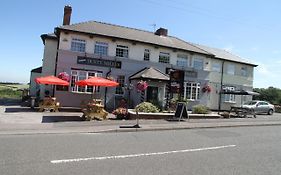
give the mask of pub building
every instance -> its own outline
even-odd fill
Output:
[[[129,107],[132,108],[143,101],[150,101],[159,104],[166,108],[172,98],[178,98],[188,100],[188,109],[197,104],[201,104],[206,106],[213,110],[222,109],[229,109],[231,105],[240,105],[242,100],[251,100],[251,96],[236,96],[232,94],[221,94],[221,90],[246,90],[251,91],[253,88],[253,70],[257,65],[224,50],[191,43],[173,36],[168,36],[168,30],[164,28],[160,28],[155,32],[151,32],[107,23],[94,21],[90,21],[73,24],[70,23],[72,9],[69,5],[64,7],[63,25],[55,28],[53,33],[40,35],[44,45],[44,52],[42,66],[31,71],[30,92],[32,96],[40,96],[42,99],[46,90],[56,97],[62,106],[69,107],[79,107],[82,101],[97,98],[101,99],[107,110],[112,110],[119,106],[120,99],[125,99],[128,103]],[[67,73],[70,77],[70,85],[67,87],[44,85],[39,85],[34,82],[34,78],[41,76],[53,75],[57,76],[61,73]],[[120,86],[114,87],[108,87],[76,86],[75,82],[92,76],[98,76],[112,79],[118,82]],[[141,92],[136,88],[137,83],[142,80],[148,84],[147,90]]]

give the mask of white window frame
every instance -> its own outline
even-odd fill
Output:
[[[116,87],[115,91],[115,95],[124,95],[125,91],[124,92],[125,80],[125,75],[118,75],[116,81],[120,84]]]
[[[95,44],[94,50],[94,54],[102,56],[107,56],[108,54],[108,43],[102,42],[97,41]]]
[[[198,100],[200,96],[200,83],[196,82],[184,82],[184,99],[190,100],[193,101]]]
[[[221,72],[222,64],[218,62],[213,62],[212,65],[212,71],[215,72]]]
[[[100,93],[100,87],[98,86],[79,86],[74,83],[76,82],[85,79],[87,79],[93,76],[102,77],[102,73],[100,72],[91,71],[77,70],[72,70],[71,73],[70,90],[71,92],[80,93],[89,93],[87,94],[96,93]]]
[[[76,38],[72,38],[71,45],[71,46],[70,50],[76,52],[85,52],[86,50],[86,40]]]
[[[193,68],[199,70],[203,70],[204,68],[204,59],[202,58],[194,58],[193,61]]]
[[[149,61],[150,59],[150,50],[148,49],[144,49],[144,61]]]
[[[121,45],[117,45],[116,50],[116,57],[124,58],[128,58],[129,54],[129,47],[127,46]]]
[[[183,54],[177,54],[177,66],[184,67],[184,68],[189,67],[189,60],[187,55]]]
[[[231,103],[236,103],[235,99],[235,95],[233,94],[224,94],[223,98],[224,100],[224,102]],[[225,91],[235,91],[235,87],[229,86],[227,86],[223,88]]]
[[[227,67],[227,74],[231,75],[235,75],[235,65],[233,64],[228,64]]]
[[[170,61],[170,53],[164,52],[160,52],[159,55],[159,63],[168,63],[169,65]]]

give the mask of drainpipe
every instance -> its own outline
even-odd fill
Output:
[[[104,104],[104,108],[106,109],[106,104],[107,92],[108,88],[106,87],[105,88]],[[108,75],[112,72],[112,68],[110,66],[110,70],[106,73],[106,77],[108,77]]]
[[[222,87],[223,85],[223,78],[224,70],[224,66],[225,60],[224,62],[223,60],[222,65],[221,80],[220,85],[219,100],[219,113],[221,110],[221,98],[222,94],[221,93],[223,89]]]
[[[54,75],[55,77],[57,73],[57,69],[58,55],[59,49],[60,37],[60,33],[57,33],[58,38],[57,42],[58,41],[57,45],[57,49],[55,63],[55,68]],[[55,87],[53,84],[53,97],[55,97]],[[55,33],[58,32],[60,31],[55,31]],[[57,30],[59,29],[54,29]]]

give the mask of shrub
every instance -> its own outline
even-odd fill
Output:
[[[136,110],[137,108],[139,112],[151,113],[155,113],[159,112],[159,110],[156,106],[151,103],[147,102],[144,102],[140,103],[140,104],[136,106]]]
[[[209,110],[206,106],[202,105],[197,105],[192,108],[192,113],[197,114],[208,114],[209,112]]]

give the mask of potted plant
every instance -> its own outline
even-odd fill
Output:
[[[115,115],[116,115],[116,119],[122,119],[120,120],[124,119],[128,119],[128,109],[123,107],[120,107],[116,109],[111,113]]]

